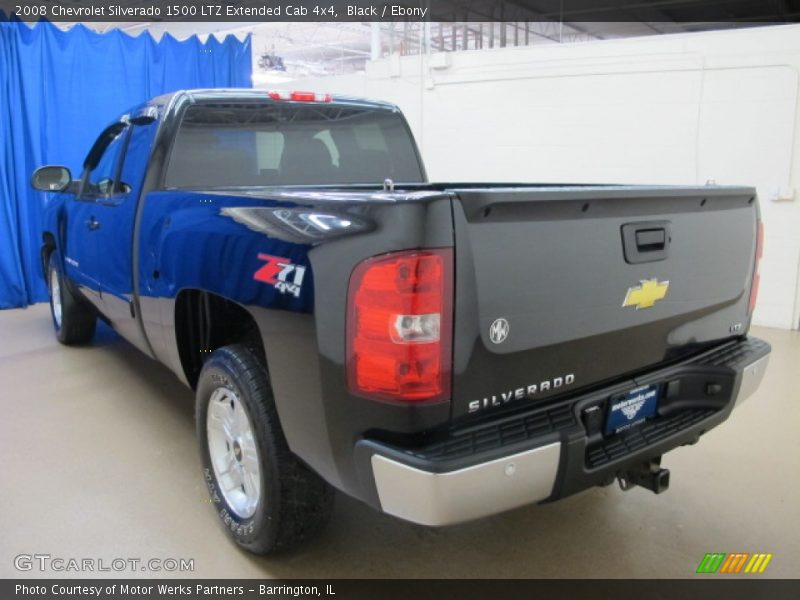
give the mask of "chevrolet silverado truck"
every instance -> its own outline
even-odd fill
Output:
[[[430,526],[455,524],[532,503],[550,502],[591,487],[614,483],[661,492],[669,486],[669,471],[660,465],[662,454],[697,440],[724,420],[760,384],[771,348],[747,334],[756,298],[762,237],[756,194],[753,188],[501,183],[429,183],[414,140],[402,113],[392,104],[315,93],[247,90],[189,90],[158,97],[127,112],[103,130],[87,155],[78,180],[64,166],[41,167],[32,176],[33,187],[47,193],[41,254],[56,335],[63,344],[88,344],[100,318],[146,355],[164,364],[196,392],[196,425],[205,482],[219,518],[236,543],[257,554],[290,547],[318,533],[330,517],[335,488],[399,519]]]

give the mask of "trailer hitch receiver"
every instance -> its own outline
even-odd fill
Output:
[[[648,489],[656,494],[660,494],[668,489],[670,474],[669,470],[660,467],[661,457],[647,461],[617,475],[621,490],[627,491],[635,486],[639,486]]]

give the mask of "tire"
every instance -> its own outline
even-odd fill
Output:
[[[75,296],[65,283],[65,279],[57,260],[55,252],[51,252],[48,260],[47,277],[51,315],[57,339],[63,344],[68,345],[86,344],[94,337],[97,319],[95,313],[87,306],[83,300]]]
[[[256,355],[244,345],[230,345],[214,351],[204,365],[199,377],[196,396],[196,427],[205,479],[212,503],[226,530],[237,544],[256,555],[289,549],[313,537],[321,531],[331,518],[334,494],[333,489],[300,461],[289,449],[280,425],[265,367]]]

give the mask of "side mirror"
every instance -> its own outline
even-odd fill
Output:
[[[68,188],[72,180],[70,172],[68,168],[61,166],[44,166],[35,170],[32,176],[31,183],[34,189],[45,192],[61,192]]]

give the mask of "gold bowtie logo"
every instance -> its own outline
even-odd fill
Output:
[[[622,307],[635,306],[637,310],[652,307],[657,301],[661,300],[666,296],[669,285],[669,281],[658,282],[658,279],[640,280],[641,285],[629,288],[625,297]]]

